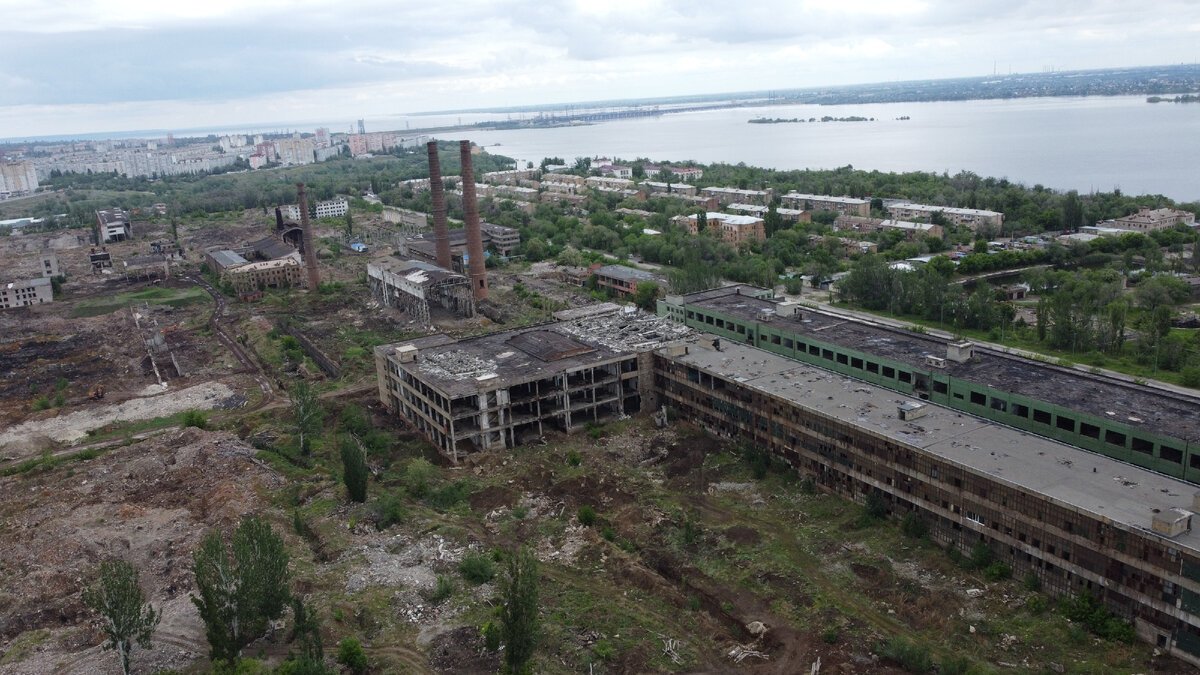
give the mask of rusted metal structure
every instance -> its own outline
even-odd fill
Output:
[[[451,269],[451,252],[449,240],[447,221],[447,210],[443,182],[440,168],[437,141],[429,141],[427,146],[434,227],[434,237],[436,249],[436,261],[439,266],[445,269]]]
[[[319,285],[319,274],[316,257],[316,250],[313,240],[308,208],[306,189],[304,183],[297,183],[299,207],[303,238],[303,255],[307,273],[308,288],[315,291]]]
[[[487,300],[488,295],[486,269],[476,194],[470,141],[464,140],[460,142],[460,151],[464,217],[467,236],[468,269],[475,301]]]

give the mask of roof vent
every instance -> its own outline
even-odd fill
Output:
[[[395,348],[395,353],[400,363],[408,363],[415,362],[418,354],[418,350],[412,343]]]
[[[902,404],[897,407],[898,418],[902,421],[910,421],[925,416],[928,412],[928,406],[923,404],[910,401]]]
[[[1191,530],[1191,522],[1192,512],[1181,508],[1171,508],[1152,514],[1152,531],[1169,538],[1173,538]]]
[[[961,341],[947,344],[947,360],[953,361],[959,363],[964,363],[970,360],[973,356],[973,352],[974,344],[969,341]]]
[[[926,365],[936,368],[942,369],[946,368],[946,360],[947,359],[930,355],[925,356]]]

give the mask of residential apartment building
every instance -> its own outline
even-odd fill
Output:
[[[798,209],[780,207],[775,210],[777,214],[783,222],[797,223],[798,222],[811,222],[811,216],[810,212]],[[770,209],[768,206],[748,204],[735,203],[725,206],[727,210],[736,212],[745,215],[752,215],[761,218],[765,218]]]
[[[1136,213],[1110,221],[1105,221],[1099,224],[1101,226],[1130,231],[1145,232],[1171,228],[1178,224],[1193,226],[1196,221],[1195,215],[1191,212],[1167,208],[1153,209],[1141,208]]]
[[[809,211],[832,211],[846,215],[866,217],[870,216],[870,200],[855,198],[792,192],[781,197],[782,204],[791,208]]]
[[[722,240],[734,246],[751,241],[765,241],[766,237],[764,219],[753,216],[729,214],[709,211],[705,215],[706,231],[716,232]],[[671,221],[684,227],[693,235],[700,233],[698,214],[689,216],[678,216]]]
[[[770,189],[766,190],[753,190],[724,187],[709,187],[701,189],[700,194],[716,199],[719,205],[723,206],[734,203],[738,203],[768,206],[774,197],[774,191]]]
[[[622,178],[599,176],[593,176],[585,178],[585,183],[588,187],[597,188],[607,188],[616,190],[633,189],[635,185],[634,181],[628,179]]]
[[[917,204],[905,202],[888,205],[887,209],[890,215],[897,220],[918,220],[931,221],[934,213],[939,213],[949,222],[955,225],[967,227],[973,231],[982,226],[1001,227],[1004,221],[1004,213],[984,210]]]
[[[274,142],[275,153],[280,163],[286,166],[291,165],[304,165],[314,163],[315,159],[315,144],[313,139],[296,137],[289,139],[282,139]]]
[[[669,183],[649,180],[645,180],[638,184],[643,189],[654,195],[665,195],[678,196],[682,195],[691,196],[695,196],[698,192],[698,187],[684,183]]]
[[[53,287],[50,279],[45,276],[26,280],[21,280],[0,284],[0,309],[9,309],[48,303],[53,301]]]

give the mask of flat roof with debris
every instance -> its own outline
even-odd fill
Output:
[[[381,272],[391,273],[405,278],[408,282],[422,286],[431,286],[449,280],[469,283],[469,279],[463,275],[443,268],[430,262],[398,257],[371,262],[368,266],[368,275],[375,277],[382,277]]]
[[[655,280],[654,275],[648,272],[621,265],[605,265],[595,271],[595,275],[627,281],[646,281]]]
[[[688,345],[687,354],[668,356],[665,350],[658,353],[672,360],[786,400],[807,409],[951,461],[998,482],[1047,497],[1053,502],[1122,524],[1147,534],[1156,511],[1166,513],[1172,508],[1191,509],[1196,486],[1157,473],[951,409],[910,397],[751,347],[723,341],[722,351],[714,350],[702,340]],[[907,402],[923,405],[928,411],[917,419],[907,422],[900,420],[896,409]],[[1169,540],[1200,554],[1200,535],[1190,531]]]
[[[973,359],[964,363],[948,361],[943,371],[963,380],[1062,406],[1133,426],[1144,424],[1154,432],[1191,442],[1200,441],[1200,399],[998,352],[976,346]],[[683,296],[684,303],[752,321],[761,322],[843,347],[900,361],[927,373],[926,356],[945,357],[948,340],[865,322],[805,307],[795,316],[778,316],[773,312],[778,302],[736,293],[739,286]]]
[[[691,329],[644,312],[621,313],[548,324],[459,340],[440,334],[375,348],[376,352],[385,357],[395,356],[396,349],[409,345],[416,347],[419,354],[414,362],[404,363],[393,362],[451,398],[456,398],[541,379],[611,361],[624,356],[648,351],[691,335]]]

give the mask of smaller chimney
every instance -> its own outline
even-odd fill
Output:
[[[460,141],[460,157],[461,163],[464,217],[467,241],[468,269],[475,301],[487,300],[488,291],[486,270],[477,202],[470,141]]]
[[[282,232],[284,229],[284,220],[282,215],[281,208],[277,206],[275,209],[275,213],[276,225],[277,231]]]
[[[298,202],[300,211],[302,230],[303,258],[306,266],[308,279],[308,288],[313,291],[317,290],[320,278],[316,258],[316,248],[313,240],[309,215],[306,191],[304,183],[297,183],[298,195]]]

